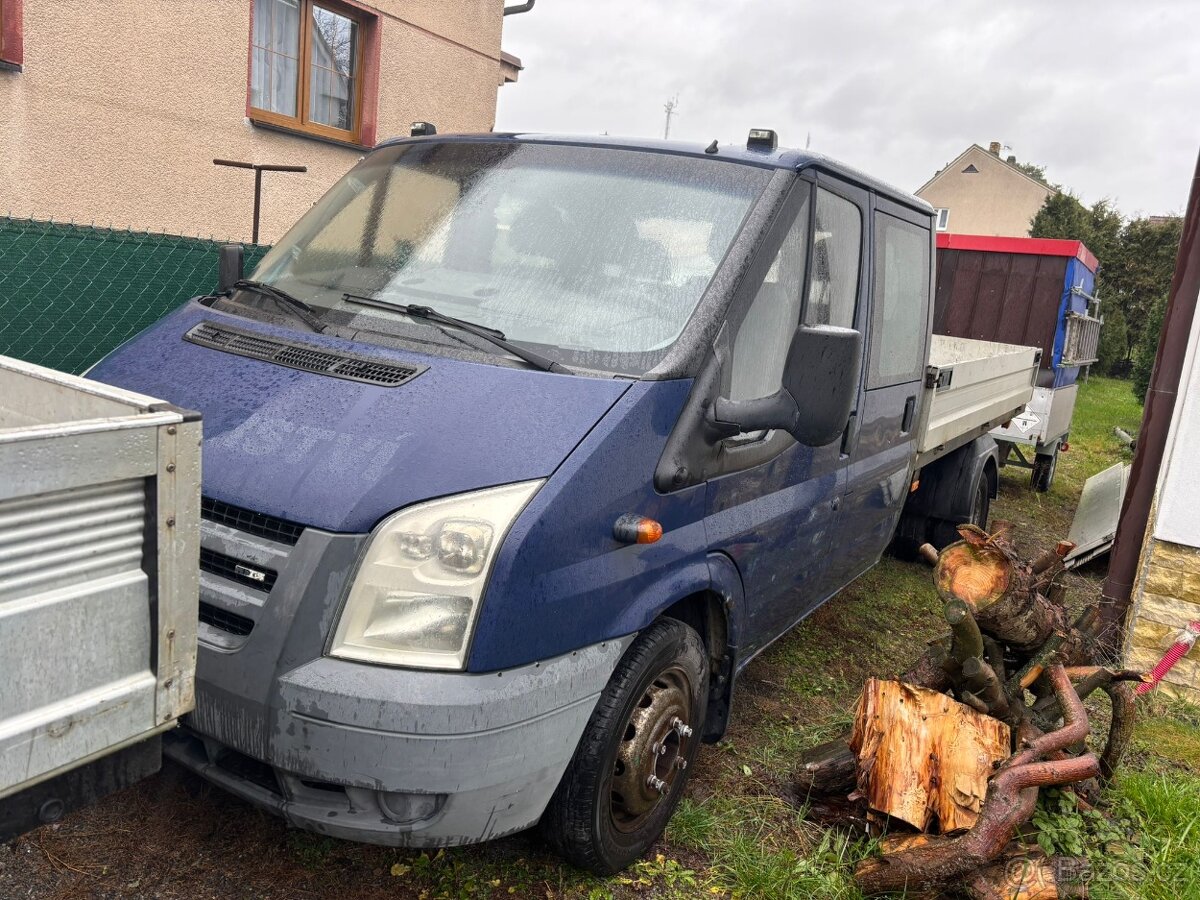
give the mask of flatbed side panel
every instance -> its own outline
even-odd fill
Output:
[[[152,410],[158,402],[150,397],[12,358],[0,356],[0,429],[134,415]]]
[[[927,459],[939,448],[951,449],[985,432],[997,422],[1022,410],[1031,397],[1037,372],[1039,350],[1035,348],[935,336],[930,356],[929,381],[942,381],[941,386],[928,387],[918,434],[918,452]]]

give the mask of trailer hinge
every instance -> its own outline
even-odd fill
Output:
[[[936,388],[938,391],[950,388],[952,382],[953,372],[953,368],[940,368],[929,366],[926,371],[925,388]]]

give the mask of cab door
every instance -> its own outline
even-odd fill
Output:
[[[843,482],[839,443],[816,448],[799,445],[789,434],[773,430],[726,439],[719,449],[718,474],[708,481],[706,504],[710,548],[730,555],[741,574],[749,615],[745,652],[752,652],[785,631],[834,591],[830,562]],[[809,181],[798,181],[786,209],[758,253],[726,323],[730,352],[721,394],[737,401],[771,396],[780,387],[792,334],[801,320],[810,290],[821,290],[818,304],[841,325],[847,306],[852,317],[856,301],[862,244],[860,222],[856,232],[844,222],[825,221],[821,194]],[[814,289],[810,270],[821,274]],[[835,223],[838,237],[830,241]]]
[[[842,458],[845,468],[845,485],[836,539],[839,550],[834,565],[835,579],[847,583],[875,563],[889,544],[909,491],[923,391],[923,379],[930,338],[933,274],[932,233],[928,215],[877,197],[872,210],[872,249],[870,265],[870,307],[860,312],[866,348],[860,405],[843,441]]]

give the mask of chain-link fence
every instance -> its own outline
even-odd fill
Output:
[[[81,372],[98,359],[190,297],[210,292],[216,288],[218,241],[170,235],[61,224],[0,216],[0,353],[70,372]],[[246,246],[246,272],[250,272],[269,247]]]

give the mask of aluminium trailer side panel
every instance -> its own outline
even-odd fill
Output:
[[[5,688],[0,694],[0,799],[15,804],[34,786],[112,752],[138,744],[169,726],[192,707],[197,626],[200,432],[199,418],[145,397],[0,356],[0,657],[4,664]]]
[[[1039,348],[933,335],[926,375],[926,393],[917,427],[918,465],[924,465],[978,437],[1009,418],[1028,403],[1032,394],[1041,352]]]

